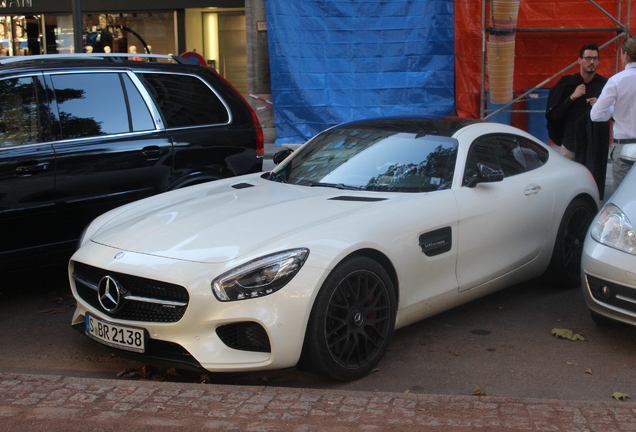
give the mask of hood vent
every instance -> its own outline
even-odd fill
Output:
[[[254,187],[254,185],[246,183],[238,183],[233,185],[232,184],[232,188],[239,189],[243,189],[247,188]]]
[[[383,201],[387,199],[387,198],[368,197],[350,196],[337,196],[339,197],[330,198],[329,200],[349,201],[366,202],[372,202]]]

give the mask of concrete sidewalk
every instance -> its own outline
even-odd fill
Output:
[[[249,387],[226,385],[170,383],[162,382],[65,378],[60,376],[0,374],[0,431],[154,431],[292,431],[296,432],[401,431],[514,431],[619,432],[636,431],[636,404],[629,401],[595,402],[504,398],[472,396],[444,396],[417,394],[294,389],[277,387]]]

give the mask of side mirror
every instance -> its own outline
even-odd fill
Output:
[[[620,154],[620,159],[625,162],[630,163],[634,163],[636,160],[636,144],[627,144],[622,147]]]
[[[477,165],[480,175],[482,182],[498,182],[504,180],[504,174],[502,169],[498,166],[487,163],[480,162]]]
[[[273,159],[274,164],[278,165],[279,164],[290,155],[292,154],[294,150],[292,149],[283,149],[274,154]]]
[[[492,164],[484,162],[479,162],[475,165],[477,166],[478,174],[465,185],[472,188],[480,183],[485,183],[498,182],[504,180],[504,175],[503,171],[499,166]]]

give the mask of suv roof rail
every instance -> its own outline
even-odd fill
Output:
[[[79,61],[83,60],[90,61],[94,61],[121,62],[129,59],[133,57],[145,59],[152,61],[157,61],[161,59],[173,61],[177,63],[194,64],[192,61],[182,57],[173,55],[131,53],[76,53],[72,54],[51,54],[24,56],[17,56],[0,58],[0,65],[16,65],[20,63],[28,63],[37,61],[52,62],[67,60]]]

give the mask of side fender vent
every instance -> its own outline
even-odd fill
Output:
[[[368,202],[372,202],[383,201],[387,199],[388,198],[367,197],[345,196],[337,196],[339,197],[335,197],[328,199],[331,200],[347,201]]]
[[[243,189],[247,188],[254,187],[254,185],[247,183],[238,183],[233,185],[232,184],[232,188],[239,189]]]
[[[450,251],[452,246],[452,231],[451,227],[445,227],[421,235],[419,238],[419,244],[422,249],[422,251],[425,255],[430,257],[439,255]]]

